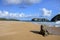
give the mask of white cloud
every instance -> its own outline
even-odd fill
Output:
[[[35,13],[34,15],[30,14],[26,14],[22,12],[20,13],[11,13],[7,11],[0,11],[0,19],[1,17],[6,18],[26,18],[33,17],[37,17],[37,15]]]
[[[8,17],[9,16],[11,18],[17,18],[18,16],[18,14],[16,13],[9,13]]]
[[[21,0],[4,0],[6,3],[11,4],[19,4],[23,1]]]
[[[47,10],[46,8],[42,8],[43,14],[43,16],[51,16],[52,10]]]
[[[6,11],[2,11],[4,12],[0,11],[0,17],[5,16],[9,15],[8,14],[8,12]]]
[[[9,12],[7,11],[3,11],[3,13],[6,17],[7,16]]]
[[[23,4],[21,3],[27,4],[31,4],[38,3],[42,0],[3,0],[4,3],[9,4]]]
[[[38,3],[42,0],[29,0],[30,3]]]
[[[23,17],[27,16],[23,13],[19,14],[19,17]]]

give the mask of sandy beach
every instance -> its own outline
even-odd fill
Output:
[[[44,37],[41,35],[37,33],[41,30],[40,29],[40,25],[37,25],[30,22],[26,22],[14,21],[0,21],[0,40],[60,40],[60,35],[49,35],[45,37]],[[53,27],[53,29],[58,31],[59,30],[60,30],[60,29],[57,28],[57,29]],[[35,31],[36,33],[34,33]],[[59,31],[59,32],[60,32],[60,31]]]

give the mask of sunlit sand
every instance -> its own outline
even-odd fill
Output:
[[[26,22],[14,21],[0,21],[0,40],[60,40],[60,35],[49,35],[45,37],[44,37],[41,35],[37,33],[33,33],[32,31],[36,31],[39,32],[40,30],[40,25],[37,25],[30,22]],[[60,30],[60,29],[52,28],[52,29],[56,30],[55,29],[57,30]],[[59,31],[59,32],[60,32],[60,31]]]

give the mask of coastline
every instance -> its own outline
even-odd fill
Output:
[[[31,31],[35,31],[39,32],[40,30],[40,25],[37,25],[30,22],[26,22],[16,21],[0,21],[0,40],[60,40],[60,35],[54,35],[56,34],[45,36],[47,37],[43,37],[42,35],[31,32]],[[56,28],[53,27],[53,29],[56,29]],[[58,29],[57,29],[57,30],[58,30]],[[59,29],[59,30],[60,30],[60,29]]]

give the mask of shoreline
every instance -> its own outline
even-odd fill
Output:
[[[54,35],[56,34],[46,36],[46,37],[41,36],[43,35],[38,34],[38,33],[40,30],[40,25],[37,25],[30,22],[21,22],[17,21],[19,22],[15,21],[0,21],[0,40],[60,40],[60,35]],[[52,29],[56,29],[57,28],[54,28]],[[34,32],[33,33],[33,31],[34,31]],[[37,33],[34,33],[35,32]],[[57,30],[58,30],[58,29],[57,29]],[[60,30],[60,29],[59,29],[59,30]]]

